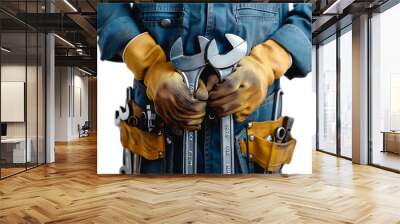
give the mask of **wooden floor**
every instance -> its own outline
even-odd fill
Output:
[[[373,155],[373,160],[374,164],[376,164],[387,167],[397,170],[400,170],[400,154],[396,154],[391,152],[382,152],[378,150],[374,150]]]
[[[1,170],[1,176],[2,178],[5,177],[21,172],[26,170],[26,168],[25,167],[21,168],[23,167],[18,167],[16,168],[13,167],[9,168],[0,168]]]
[[[187,178],[175,177],[159,178],[149,177],[97,176],[96,171],[96,138],[90,137],[83,140],[64,144],[57,144],[56,163],[40,167],[0,181],[0,223],[177,223],[352,223],[400,223],[400,175],[372,167],[353,165],[348,161],[320,153],[314,153],[313,175],[296,175],[288,177],[274,176],[265,177],[261,176],[239,177],[195,177]]]

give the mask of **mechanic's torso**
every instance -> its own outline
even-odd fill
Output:
[[[288,4],[248,3],[184,3],[140,3],[134,5],[133,16],[138,25],[144,30],[149,32],[163,48],[167,55],[172,44],[178,37],[182,37],[184,41],[185,54],[195,54],[198,50],[198,46],[195,45],[198,35],[203,35],[209,39],[216,38],[220,45],[221,51],[228,50],[226,46],[224,35],[226,33],[232,33],[240,36],[248,42],[250,48],[259,43],[266,41],[282,24],[288,13]]]
[[[220,52],[229,50],[225,39],[224,34],[231,33],[238,35],[247,41],[249,49],[258,44],[267,40],[280,28],[288,13],[288,4],[246,3],[231,4],[217,3],[213,4],[197,3],[189,3],[185,4],[177,3],[140,3],[134,5],[134,9],[132,15],[141,30],[149,32],[159,45],[161,45],[167,55],[169,55],[171,45],[179,37],[183,38],[185,54],[196,54],[199,50],[199,46],[197,46],[197,36],[201,35],[211,40],[215,37],[219,44]],[[218,120],[209,118],[207,115],[203,124],[203,128],[199,133],[199,139],[198,146],[202,154],[199,164],[201,172],[210,173],[219,173],[221,169],[220,146],[220,135],[215,133],[220,133]],[[273,94],[279,87],[278,79],[273,85],[269,87],[267,96],[262,104],[244,121],[239,123],[235,123],[234,131],[235,139],[244,139],[246,134],[245,129],[249,121],[262,121],[271,120],[273,115],[275,94]],[[135,87],[134,96],[135,102],[144,108],[149,102],[146,96],[146,89],[142,82],[136,80],[134,86]],[[152,163],[148,161],[147,168],[150,173],[152,169],[157,170],[159,165],[157,161]],[[178,141],[175,145],[175,154],[181,155],[181,145]]]
[[[248,42],[249,51],[254,46],[267,40],[280,27],[287,16],[288,12],[288,4],[248,3],[184,3],[139,3],[134,5],[132,14],[137,24],[141,26],[141,30],[149,32],[156,41],[163,48],[167,55],[169,55],[170,48],[176,39],[182,36],[184,43],[184,48],[185,54],[196,54],[199,50],[199,46],[197,46],[197,35],[203,35],[209,39],[216,38],[219,43],[220,52],[227,51],[230,45],[225,40],[224,33],[233,33],[240,36]],[[144,85],[136,80],[136,88],[134,98],[137,103],[144,108],[149,102],[146,96],[146,91]],[[251,115],[243,124],[250,120],[269,120],[271,113],[265,109],[260,109],[265,107],[267,101],[273,103],[266,99],[259,109]],[[268,97],[280,87],[278,79],[268,90]]]

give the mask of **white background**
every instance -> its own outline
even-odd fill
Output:
[[[117,63],[98,60],[98,75],[97,79],[98,83],[98,111],[97,166],[97,172],[100,174],[117,174],[122,164],[122,147],[120,141],[119,130],[114,124],[114,114],[120,105],[125,105],[126,92],[126,88],[133,85],[133,75],[123,63]],[[290,164],[284,166],[283,172],[290,174],[311,174],[312,170],[312,152],[316,118],[315,111],[315,93],[313,89],[313,78],[311,72],[306,78],[289,80],[286,78],[282,78],[282,88],[284,92],[283,106],[284,104],[283,115],[289,115],[295,118],[295,122],[292,132],[293,136],[297,139],[297,144],[294,155]],[[101,53],[98,50],[98,58]]]

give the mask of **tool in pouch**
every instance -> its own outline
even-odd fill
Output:
[[[121,122],[124,122],[128,125],[124,128],[136,128],[137,131],[143,131],[143,133],[149,133],[158,134],[160,133],[154,133],[161,129],[157,124],[157,118],[155,114],[151,109],[150,105],[146,105],[146,110],[138,114],[142,115],[139,117],[135,117],[135,107],[139,107],[136,105],[134,105],[134,100],[133,102],[132,95],[133,90],[130,86],[128,89],[127,87],[126,107],[122,107],[116,112],[115,117],[115,123],[122,131]],[[129,174],[141,174],[141,169],[142,157],[138,153],[134,153],[128,148],[124,147],[123,154],[123,165],[120,169],[120,173]],[[142,109],[139,110],[142,111]]]
[[[288,141],[289,141],[291,134],[291,130],[294,122],[294,118],[288,116],[284,116],[283,119],[282,126],[278,127],[274,130],[274,132],[273,136],[269,135],[266,139],[270,141],[273,141],[277,143],[284,143]],[[276,92],[274,102],[274,109],[273,120],[277,120],[279,119],[280,111],[279,111],[282,107],[282,97],[283,93],[282,89],[280,89]]]
[[[253,162],[257,163],[260,167],[264,169],[264,173],[273,173],[280,172],[284,164],[290,163],[297,141],[291,136],[291,130],[294,122],[293,118],[286,116],[280,117],[280,109],[282,106],[282,97],[283,93],[280,88],[275,94],[273,116],[271,121],[257,122],[249,122],[247,130],[247,145],[241,144],[242,153],[247,153],[249,158],[249,166],[252,167]]]
[[[200,48],[200,52],[196,54],[192,55],[184,55],[182,39],[181,37],[176,40],[173,44],[170,51],[170,59],[174,66],[176,70],[183,78],[185,83],[189,89],[191,95],[193,96],[198,87],[199,78],[206,65],[205,54],[205,50],[209,40],[202,36],[198,36],[198,39]],[[183,139],[183,174],[196,174],[197,170],[197,131],[184,130]]]
[[[140,164],[141,160],[140,156],[136,154],[131,152],[129,149],[125,148],[123,150],[123,164],[121,168],[120,169],[120,173],[125,174],[139,174],[140,172]],[[121,121],[129,121],[130,117],[132,117],[132,111],[129,105],[129,101],[131,100],[132,87],[128,87],[126,91],[126,107],[121,106],[119,110],[115,112],[115,125],[119,127],[121,123]]]
[[[232,34],[225,34],[226,38],[231,45],[233,49],[224,54],[220,54],[215,38],[211,41],[207,49],[207,59],[209,63],[214,69],[219,77],[220,81],[221,82],[233,72],[237,64],[241,59],[247,55],[248,50],[247,46],[247,42],[240,37],[236,35]],[[229,116],[222,117],[220,121],[221,140],[222,162],[222,174],[234,174],[235,170],[234,157],[235,159],[234,140],[234,121],[232,115],[227,115]]]

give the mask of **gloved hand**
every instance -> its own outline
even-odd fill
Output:
[[[207,86],[209,90],[209,106],[217,116],[222,117],[227,115],[234,114],[235,120],[239,122],[243,121],[252,113],[256,110],[266,97],[268,87],[277,79],[278,79],[290,68],[292,61],[290,54],[277,43],[271,39],[254,47],[249,55],[240,60],[234,72],[230,75],[221,83],[216,84],[216,76],[212,75],[208,78]]]
[[[201,128],[201,124],[206,113],[206,108],[208,96],[208,93],[203,82],[199,80],[199,87],[193,96],[190,95],[189,90],[180,74],[175,71],[173,65],[169,62],[167,63],[163,63],[153,67],[148,72],[145,77],[145,83],[147,87],[147,94],[154,102],[156,112],[168,123],[174,124],[186,129],[192,130]]]
[[[147,88],[147,95],[154,103],[156,113],[160,115],[166,122],[186,129],[193,130],[201,128],[201,124],[205,115],[208,93],[204,84],[201,80],[199,83],[199,87],[194,96],[190,95],[189,90],[185,84],[181,75],[177,73],[171,63],[167,62],[165,54],[162,49],[153,39],[148,33],[143,33],[130,41],[124,51],[123,55],[124,61],[134,74],[136,80],[143,80]]]

